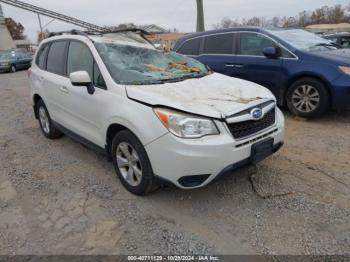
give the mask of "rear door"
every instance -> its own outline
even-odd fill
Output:
[[[238,47],[236,56],[231,69],[231,76],[236,77],[254,82],[268,88],[276,95],[278,95],[280,87],[283,86],[287,78],[287,72],[283,66],[283,59],[279,58],[271,59],[264,56],[263,51],[264,47],[275,47],[280,49],[282,56],[291,56],[284,49],[280,48],[278,44],[270,38],[262,34],[253,32],[240,32],[237,43]]]
[[[209,35],[204,37],[202,51],[200,55],[197,59],[203,63],[207,65],[214,71],[220,73],[225,74],[231,76],[231,68],[234,62],[234,58],[233,54],[235,49],[234,33],[221,33],[219,34]]]
[[[66,98],[66,85],[67,81],[66,72],[66,57],[68,42],[69,41],[63,40],[51,42],[48,52],[46,60],[46,72],[42,76],[41,80],[45,90],[46,96],[44,100],[48,108],[51,118],[55,121],[65,126],[68,112],[64,106],[64,102]]]

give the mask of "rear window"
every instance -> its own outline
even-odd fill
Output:
[[[46,57],[49,45],[47,44],[46,44],[42,46],[38,52],[36,59],[36,63],[39,68],[45,70],[46,68]]]
[[[232,54],[233,52],[233,41],[234,35],[232,34],[216,34],[218,35],[213,35],[205,37],[204,48],[204,53],[209,54]]]
[[[199,55],[200,46],[201,40],[203,38],[195,38],[197,39],[192,39],[185,42],[177,52],[185,55]]]
[[[47,58],[47,71],[57,74],[62,75],[66,74],[65,73],[65,55],[67,43],[66,41],[60,41],[56,42],[52,42]]]

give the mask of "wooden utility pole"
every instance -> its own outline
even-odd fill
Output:
[[[203,0],[196,0],[197,2],[197,32],[200,32],[205,31],[204,17],[204,13]]]

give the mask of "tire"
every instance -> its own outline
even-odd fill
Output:
[[[15,65],[11,65],[10,71],[11,73],[15,73],[17,70]]]
[[[152,167],[146,152],[142,144],[134,134],[127,130],[124,130],[116,134],[112,142],[111,154],[114,167],[119,178],[124,187],[130,192],[136,195],[145,195],[153,191],[157,187],[153,172]]]
[[[63,133],[58,130],[54,125],[49,114],[44,102],[40,100],[36,103],[35,108],[35,110],[42,133],[48,138],[51,139],[55,139],[59,138],[63,136]]]
[[[286,97],[287,105],[292,114],[302,117],[309,118],[319,116],[325,113],[329,107],[330,103],[330,97],[325,85],[320,81],[316,79],[312,78],[301,78],[293,83],[288,90]]]

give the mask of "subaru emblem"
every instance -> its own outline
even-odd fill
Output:
[[[256,108],[252,109],[250,113],[251,117],[255,120],[258,120],[262,118],[263,116],[263,112],[261,108]]]

